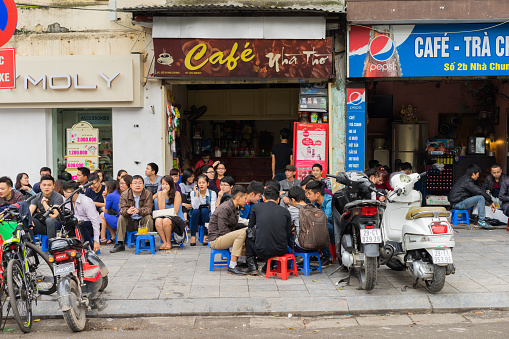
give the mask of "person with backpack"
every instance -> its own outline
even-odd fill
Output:
[[[209,182],[209,178],[203,174],[197,177],[197,183],[191,193],[191,204],[193,209],[190,213],[191,217],[190,222],[191,233],[190,246],[196,246],[196,233],[198,230],[198,226],[209,222],[210,214],[214,212],[217,198],[217,194],[212,190],[208,188]],[[203,246],[207,246],[208,243],[207,238],[208,233],[205,227],[205,236],[203,242]]]
[[[258,275],[258,268],[255,257],[257,257],[262,260],[266,260],[272,257],[285,255],[287,246],[292,234],[291,216],[289,210],[279,205],[279,190],[271,186],[266,186],[264,193],[264,203],[256,204],[252,207],[247,231],[246,244],[246,261],[248,265],[246,273]]]
[[[295,232],[294,242],[289,244],[295,252],[305,253],[310,252],[314,252],[318,250],[328,248],[330,244],[326,215],[314,205],[306,204],[305,199],[305,192],[300,186],[294,186],[288,191],[288,195],[291,205],[288,209],[290,213],[292,222],[295,228]]]
[[[211,215],[208,230],[208,238],[212,249],[222,250],[232,248],[230,263],[228,269],[228,273],[241,275],[246,273],[237,266],[237,260],[242,254],[246,236],[246,228],[236,229],[239,218],[239,207],[246,205],[247,195],[247,190],[243,186],[237,185],[231,189],[230,199],[219,205]]]
[[[320,181],[310,181],[306,186],[306,196],[312,204],[321,209],[325,214],[327,218],[327,221],[330,241],[334,242],[334,235],[332,214],[332,210],[331,206],[332,202],[332,197],[325,194],[325,184]],[[323,257],[321,259],[322,266],[327,266],[332,264],[331,258],[331,254],[329,248],[327,248],[322,250]]]

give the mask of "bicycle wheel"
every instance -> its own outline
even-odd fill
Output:
[[[29,266],[30,272],[35,274],[36,286],[40,294],[46,295],[50,295],[56,291],[56,280],[53,273],[53,265],[49,262],[48,257],[39,247],[26,241],[25,246],[29,249],[27,252],[27,258]]]
[[[31,302],[28,291],[28,287],[25,282],[22,266],[18,260],[13,259],[9,261],[7,268],[7,286],[8,294],[14,317],[21,331],[26,333],[30,332],[32,324],[32,315]]]

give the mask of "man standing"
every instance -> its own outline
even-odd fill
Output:
[[[296,179],[295,178],[296,171],[296,167],[290,164],[285,167],[285,173],[286,179],[281,181],[280,182],[280,190],[281,188],[280,196],[282,200],[281,205],[281,206],[285,207],[290,205],[290,201],[288,197],[288,193],[289,189],[295,186],[299,187],[300,183],[300,180]]]
[[[157,192],[161,190],[161,181],[162,177],[157,175],[158,171],[158,165],[154,163],[149,163],[146,167],[145,173],[146,177],[143,179],[144,183],[144,187],[148,190],[153,194],[157,194]]]
[[[51,175],[51,169],[48,167],[42,167],[40,170],[40,175],[41,179],[44,175]],[[40,182],[38,182],[34,184],[33,189],[35,193],[40,193],[41,191],[40,186]]]
[[[94,203],[99,213],[102,212],[102,208],[106,205],[105,204],[103,193],[105,191],[105,187],[102,183],[99,176],[95,173],[91,173],[88,180],[93,182],[93,184],[85,190],[85,196],[89,197]]]
[[[5,177],[0,177],[0,210],[4,209],[5,207],[16,203],[24,200],[25,198],[23,194],[17,191],[13,190],[12,186],[13,186],[12,180],[8,177],[4,176]]]
[[[271,186],[267,186],[264,192],[264,204],[255,204],[252,208],[249,220],[248,229],[248,234],[254,233],[255,240],[248,236],[246,239],[246,260],[248,265],[248,269],[246,273],[254,274],[258,274],[258,268],[255,258],[257,255],[259,259],[266,260],[275,256],[283,256],[286,252],[287,246],[292,234],[291,216],[289,211],[278,204],[279,200],[279,191]]]
[[[272,151],[272,169],[273,179],[280,181],[285,179],[285,167],[293,162],[293,154],[292,147],[289,143],[290,131],[287,127],[280,130],[280,137],[281,143],[273,146]]]
[[[237,185],[232,188],[231,193],[231,199],[219,205],[212,214],[210,218],[208,230],[208,241],[212,249],[222,250],[232,248],[230,263],[228,271],[233,274],[243,274],[246,273],[237,266],[237,260],[242,254],[242,250],[246,237],[246,227],[235,231],[239,217],[238,207],[245,205],[247,197],[247,191],[243,186]]]
[[[500,189],[502,182],[509,178],[504,174],[502,173],[502,169],[500,165],[496,164],[491,166],[490,173],[486,178],[481,188],[489,195],[494,196],[492,197],[498,198],[499,196]]]
[[[88,242],[92,247],[92,239],[93,241],[93,250],[97,252],[100,248],[99,238],[100,234],[101,220],[93,201],[88,197],[82,194],[75,194],[73,197],[74,214],[76,218],[80,223],[80,229],[84,242]],[[64,196],[67,199],[75,190],[79,188],[79,183],[73,181],[69,181],[63,184]]]
[[[491,228],[493,227],[484,221],[485,217],[485,205],[487,201],[491,206],[492,211],[495,212],[496,208],[491,198],[491,196],[486,193],[486,191],[477,186],[475,182],[479,177],[481,171],[478,165],[474,164],[470,164],[467,169],[466,174],[461,177],[453,186],[448,196],[448,199],[454,209],[465,210],[477,206],[479,219],[478,224],[480,227],[487,228]]]
[[[316,180],[320,181],[325,185],[325,189],[331,191],[331,184],[329,178],[324,178],[322,177],[323,169],[322,165],[317,163],[312,166],[312,174],[315,178]]]
[[[120,216],[117,223],[117,243],[114,248],[109,252],[114,253],[126,250],[125,249],[124,242],[125,235],[127,231],[132,232],[137,230],[139,225],[147,226],[149,232],[153,232],[153,220],[151,214],[153,206],[152,192],[144,188],[143,179],[139,174],[132,177],[131,187],[122,193],[119,204],[119,212]]]
[[[85,184],[89,182],[88,178],[90,174],[90,170],[88,168],[84,167],[79,167],[77,172],[76,179],[80,186],[86,185]]]
[[[330,195],[325,195],[325,186],[323,182],[319,181],[310,181],[306,186],[306,196],[310,202],[314,204],[324,212],[327,217],[327,221],[329,233],[330,242],[334,244],[334,234],[332,214],[332,210],[331,206],[332,198]],[[322,250],[323,258],[321,259],[322,267],[327,266],[331,264],[331,256],[329,248]]]
[[[41,190],[31,202],[30,211],[33,217],[35,212],[39,212],[44,213],[53,206],[63,204],[64,198],[54,190],[54,178],[50,175],[45,175],[41,177],[40,186]],[[58,222],[57,218],[58,216],[58,211],[54,210],[46,219],[42,215],[37,218],[33,218],[34,227],[33,229],[35,234],[47,235],[50,239],[56,237],[56,230]]]

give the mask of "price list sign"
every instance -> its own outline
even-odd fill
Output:
[[[365,136],[366,116],[365,93],[365,88],[347,88],[347,122],[346,137],[347,141],[346,148],[346,170],[349,171],[354,170],[363,171],[365,167]]]

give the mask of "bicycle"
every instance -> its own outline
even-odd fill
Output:
[[[4,240],[2,246],[2,255],[1,262],[4,273],[2,291],[6,291],[9,298],[9,306],[13,311],[13,315],[21,331],[26,333],[30,332],[32,324],[32,302],[36,302],[40,294],[50,295],[56,291],[56,280],[53,273],[53,268],[49,261],[47,256],[41,249],[31,242],[28,224],[19,213],[19,205],[12,205],[0,214],[0,227],[1,235]],[[9,238],[10,234],[14,235]]]

